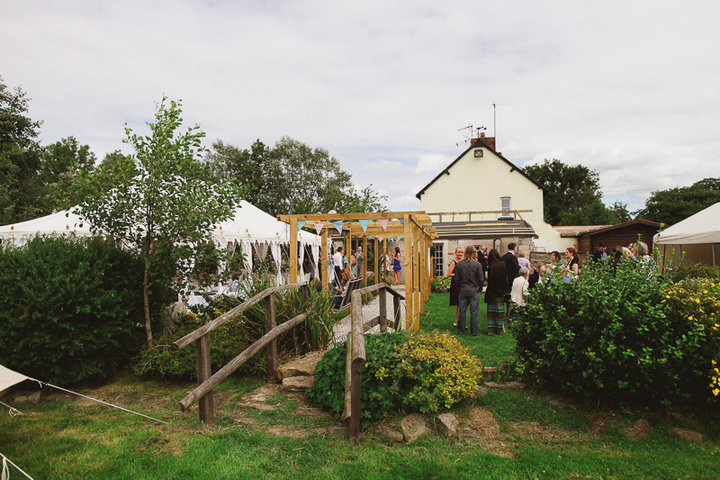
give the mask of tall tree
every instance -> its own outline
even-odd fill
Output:
[[[542,164],[525,166],[523,170],[532,178],[545,187],[544,204],[544,211],[545,221],[553,225],[583,225],[616,223],[617,217],[603,203],[600,189],[598,173],[582,165],[569,166],[556,159],[546,160]]]
[[[678,187],[652,192],[647,200],[644,208],[635,213],[642,218],[668,224],[674,224],[720,201],[720,178],[706,178],[686,187]]]
[[[320,148],[312,148],[304,143],[284,136],[271,149],[258,140],[248,149],[243,150],[220,142],[214,143],[211,158],[216,178],[231,180],[245,187],[248,201],[272,215],[283,213],[314,213],[335,210],[342,213],[353,211],[383,211],[386,197],[375,193],[370,186],[357,190],[351,182],[351,175],[342,169],[338,160],[330,156],[327,150]]]
[[[0,76],[0,225],[30,219],[44,213],[39,204],[38,195],[39,180],[38,176],[42,158],[42,150],[37,142],[38,130],[42,122],[34,121],[27,116],[29,99],[19,86],[14,90],[9,89]]]
[[[200,142],[205,135],[196,125],[183,133],[176,132],[182,123],[180,103],[163,98],[157,109],[154,123],[147,123],[151,134],[144,136],[138,135],[126,126],[126,142],[134,148],[134,154],[130,156],[116,156],[94,175],[90,176],[84,186],[85,200],[80,206],[80,214],[97,231],[117,239],[139,254],[144,261],[143,293],[145,312],[144,326],[148,345],[152,340],[152,326],[150,312],[150,295],[152,283],[166,266],[167,260],[172,259],[178,278],[187,278],[192,268],[192,261],[201,245],[209,241],[215,224],[230,218],[240,198],[236,189],[230,183],[212,183],[207,181],[210,166],[199,157],[205,150]]]
[[[43,160],[40,171],[40,177],[44,190],[44,208],[49,211],[67,209],[77,204],[74,194],[81,176],[93,172],[97,158],[88,145],[80,145],[77,139],[71,136],[54,143],[45,147],[43,154]]]

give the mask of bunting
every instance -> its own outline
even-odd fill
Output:
[[[316,231],[317,234],[320,235],[324,226],[324,224],[322,223],[314,223],[314,227]]]
[[[384,232],[385,231],[386,231],[389,221],[389,219],[379,219],[378,222],[381,226]]]
[[[339,221],[332,222],[333,225],[336,229],[338,233],[342,233],[343,223],[343,221],[341,220],[337,220]]]
[[[366,232],[370,221],[371,220],[363,219],[359,220],[358,220],[363,230],[363,232]]]
[[[401,224],[404,225],[404,218],[400,218],[398,219]]]
[[[306,221],[298,220],[297,223],[297,229],[300,230],[304,227],[307,222]]]

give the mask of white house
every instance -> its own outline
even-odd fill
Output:
[[[486,245],[488,249],[497,248],[502,255],[507,249],[507,243],[514,242],[519,245],[519,252],[563,250],[568,242],[560,239],[560,234],[544,221],[543,187],[495,150],[495,137],[486,137],[481,132],[481,137],[472,140],[469,147],[442,171],[416,195],[421,200],[421,209],[429,214],[439,236],[434,243],[435,275],[444,275],[452,253],[457,246],[464,247],[469,244],[477,246]]]

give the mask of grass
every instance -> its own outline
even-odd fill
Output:
[[[599,479],[715,479],[720,462],[720,418],[686,411],[596,410],[542,392],[493,388],[451,410],[462,423],[461,437],[447,440],[433,433],[408,446],[366,430],[355,447],[347,438],[339,418],[304,415],[298,397],[279,391],[269,396],[267,402],[277,408],[269,411],[254,410],[241,403],[241,396],[265,384],[260,378],[231,378],[215,389],[217,408],[215,425],[205,426],[199,422],[197,411],[181,412],[177,403],[194,385],[184,383],[143,380],[127,374],[100,388],[75,387],[78,391],[166,421],[164,425],[100,405],[80,406],[68,395],[51,394],[39,404],[15,404],[25,415],[13,417],[0,414],[0,451],[36,479],[157,479],[344,479],[556,479],[576,478]],[[514,360],[514,340],[509,336],[458,337],[489,365]],[[432,294],[421,328],[453,331],[454,311],[447,304],[447,294]],[[706,436],[703,441],[691,442],[670,434],[673,427],[689,428]],[[636,422],[641,419],[651,426],[643,436],[634,437]],[[385,419],[391,426],[401,419]],[[11,468],[11,478],[21,478]]]
[[[342,434],[317,434],[307,427],[325,426],[343,430],[337,420],[327,416],[314,419],[309,424],[295,413],[295,400],[281,393],[270,398],[280,409],[252,414],[253,423],[238,421],[247,411],[237,403],[240,396],[261,384],[260,380],[232,378],[217,394],[225,402],[218,408],[216,425],[201,426],[195,412],[179,412],[176,403],[192,385],[144,381],[128,376],[99,389],[83,391],[170,422],[162,425],[102,406],[79,407],[71,398],[56,395],[37,405],[16,405],[25,415],[0,417],[1,451],[36,479],[219,478],[306,479],[521,479],[544,478],[645,479],[668,478],[715,479],[720,461],[720,424],[715,420],[700,419],[690,415],[671,417],[655,412],[614,412],[585,410],[544,394],[512,390],[492,390],[453,410],[457,417],[466,420],[483,411],[495,419],[451,441],[432,434],[410,445],[397,444],[366,431],[356,447]],[[707,435],[705,441],[694,443],[669,435],[668,428],[677,423]],[[268,434],[265,423],[290,426],[306,432],[302,439]],[[647,436],[633,439],[624,432],[642,416],[654,426]],[[598,423],[604,427],[591,433]]]
[[[507,326],[508,333],[504,335],[496,335],[492,336],[482,335],[473,337],[468,334],[455,337],[466,346],[488,367],[493,367],[514,362],[517,358],[515,351],[516,342]],[[449,293],[433,293],[425,306],[425,314],[421,316],[420,323],[421,330],[428,332],[435,330],[444,331],[455,334],[457,330],[453,325],[455,318],[455,307],[449,307]],[[487,315],[486,306],[481,296],[481,300],[479,312],[479,332],[483,334],[487,332]],[[468,314],[468,326],[469,330],[469,311]]]

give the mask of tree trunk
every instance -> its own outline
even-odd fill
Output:
[[[149,236],[146,240],[144,260],[143,296],[144,308],[144,325],[147,345],[150,346],[152,342],[152,330],[151,326],[150,303],[150,253]]]

